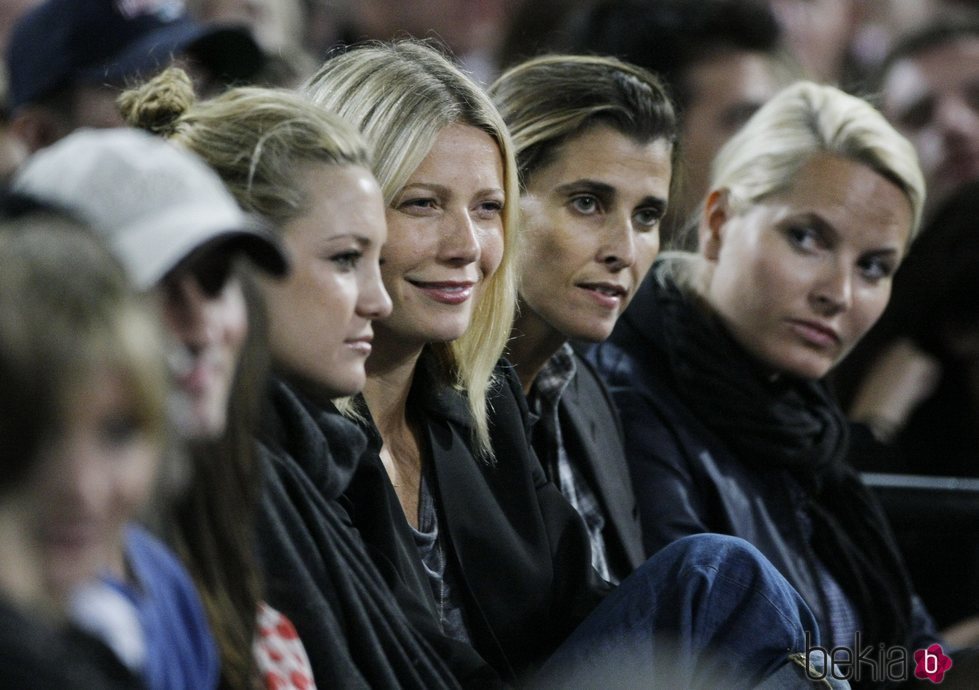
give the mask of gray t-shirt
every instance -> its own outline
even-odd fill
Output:
[[[441,535],[436,505],[430,486],[430,479],[427,471],[423,471],[421,477],[418,516],[419,529],[412,528],[412,534],[433,593],[442,630],[445,635],[463,642],[472,643],[460,600],[458,581],[453,563],[446,556],[445,540]]]

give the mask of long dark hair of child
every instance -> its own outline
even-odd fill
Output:
[[[243,268],[238,269],[248,306],[248,334],[241,353],[231,392],[225,433],[216,440],[194,442],[189,447],[193,474],[190,485],[172,501],[170,516],[164,534],[188,568],[202,597],[221,656],[221,688],[235,690],[262,687],[253,652],[257,610],[263,590],[254,550],[254,517],[261,490],[261,476],[254,454],[253,431],[256,427],[261,397],[268,367],[264,308],[260,308],[258,291]]]

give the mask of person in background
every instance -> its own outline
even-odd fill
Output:
[[[875,83],[881,110],[896,129],[909,139],[916,149],[924,173],[929,195],[926,216],[942,205],[954,191],[966,183],[979,178],[979,63],[979,17],[969,20],[947,20],[923,27],[904,36],[892,49],[880,67]]]
[[[766,4],[757,0],[710,0],[693,3],[686,0],[608,0],[602,0],[578,17],[569,29],[569,52],[610,55],[645,68],[660,77],[673,99],[679,120],[682,169],[673,172],[680,178],[661,231],[664,245],[690,248],[696,240],[696,232],[686,232],[707,189],[711,163],[720,148],[762,104],[790,81],[794,71],[782,48],[780,28]]]
[[[399,38],[434,39],[443,44],[478,82],[488,84],[498,73],[497,52],[503,41],[509,3],[499,0],[362,0],[351,4],[339,23],[339,36],[342,43],[350,45],[369,40],[389,41]]]
[[[930,194],[926,214],[926,235],[942,235],[925,243],[926,252],[944,252],[948,242],[954,242],[958,229],[931,220],[956,192],[979,179],[979,47],[979,21],[943,21],[910,33],[895,46],[881,67],[877,81],[882,113],[915,145]],[[927,313],[914,295],[921,289],[911,270],[896,275],[899,299],[889,311],[900,310],[905,317],[886,317],[854,351],[833,378],[839,399],[855,420],[869,424],[879,438],[888,442],[898,435],[917,406],[933,393],[940,377],[948,381],[960,378],[954,369],[942,368],[909,331],[909,325]]]
[[[0,403],[0,550],[0,687],[47,690],[105,688],[110,690],[143,687],[107,647],[69,621],[75,595],[102,574],[103,554],[121,539],[120,532],[150,489],[164,439],[166,382],[158,334],[146,305],[138,303],[120,266],[87,228],[61,213],[22,196],[0,196],[0,379],[4,382]]]
[[[169,0],[130,2],[126,0],[46,0],[20,16],[12,30],[5,55],[9,79],[8,107],[11,120],[10,131],[33,153],[81,127],[115,127],[123,124],[114,100],[126,84],[150,76],[175,60],[194,74],[202,90],[216,92],[229,82],[249,79],[262,67],[263,55],[249,32],[241,27],[196,23],[182,11],[182,3]]]
[[[852,0],[766,0],[778,22],[787,48],[799,63],[803,74],[807,79],[846,88],[846,80],[852,59],[851,48],[858,28],[869,3]]]
[[[594,343],[605,339],[641,284],[659,249],[659,226],[668,204],[677,132],[674,111],[662,86],[651,73],[611,58],[557,56],[530,60],[502,74],[489,91],[512,135],[520,180],[522,229],[518,259],[520,305],[507,350],[536,419],[533,435],[534,449],[550,479],[585,519],[591,540],[593,565],[604,579],[617,584],[645,561],[635,499],[622,446],[621,427],[609,394],[592,366],[570,346],[571,338]]]
[[[804,631],[816,625],[787,582],[744,541],[713,535],[694,538],[658,554],[613,590],[593,570],[589,536],[580,516],[545,476],[530,444],[526,402],[512,367],[499,359],[509,335],[516,298],[514,282],[519,187],[507,127],[484,92],[438,51],[416,41],[364,46],[329,59],[303,89],[316,103],[356,123],[375,148],[374,170],[387,203],[388,241],[381,253],[381,274],[393,304],[392,315],[376,324],[363,397],[343,405],[368,437],[367,448],[344,495],[353,524],[365,538],[377,563],[423,604],[409,612],[416,625],[440,630],[444,639],[481,656],[505,683],[584,687],[618,679],[633,683],[639,678],[667,687],[715,686],[720,673],[748,685],[772,678],[788,687],[809,684],[785,650],[802,646]]]
[[[949,223],[941,216],[947,211],[962,218],[962,212],[953,210],[965,200],[961,193],[954,204],[951,197],[979,180],[979,46],[979,19],[952,18],[929,24],[904,36],[892,49],[878,70],[875,87],[883,114],[916,148],[929,190],[924,234],[930,238],[924,243],[920,262],[913,255],[906,270],[896,275],[896,299],[878,325],[843,364],[833,381],[838,395],[854,419],[869,424],[880,439],[890,441],[899,434],[918,405],[933,394],[940,378],[950,381],[961,379],[947,358],[941,365],[922,348],[920,341],[911,331],[914,324],[931,313],[915,295],[923,289],[914,265],[921,262],[924,271],[959,242],[960,222]]]
[[[229,401],[248,328],[243,279],[235,263],[245,255],[266,272],[280,277],[288,268],[280,243],[241,210],[215,173],[193,155],[157,137],[127,129],[81,130],[33,156],[14,179],[14,187],[71,209],[104,234],[125,265],[135,285],[158,301],[167,339],[167,359],[174,381],[170,405],[177,435],[191,460],[188,500],[178,500],[178,518],[163,520],[167,528],[177,521],[187,541],[175,540],[198,582],[222,653],[222,673],[231,678],[254,663],[249,652],[255,628],[256,601],[249,616],[241,616],[236,606],[254,596],[256,586],[246,565],[252,562],[250,540],[233,530],[246,528],[235,524],[228,529],[222,502],[197,499],[210,490],[208,482],[222,480],[221,501],[246,502],[249,487],[235,470],[234,452],[223,445],[228,428]],[[217,540],[223,560],[216,573],[235,567],[233,576],[219,581],[200,552],[186,549],[187,543],[212,548]]]
[[[314,32],[321,31],[324,20],[328,23],[327,34],[334,24],[329,21],[338,10],[333,3],[320,2],[320,0],[188,0],[187,5],[188,13],[200,22],[209,23],[215,22],[247,25],[265,55],[265,65],[253,79],[256,84],[272,85],[290,88],[297,86],[314,71],[318,64],[320,51],[313,41]]]
[[[607,341],[592,352],[622,415],[647,549],[650,554],[689,534],[712,532],[745,537],[761,550],[808,602],[832,646],[897,645],[919,650],[937,639],[931,620],[913,591],[882,509],[849,464],[849,433],[845,417],[822,380],[881,315],[890,295],[891,280],[918,229],[924,204],[924,181],[912,146],[869,104],[831,87],[801,81],[770,100],[719,153],[701,218],[699,252],[665,255]]]

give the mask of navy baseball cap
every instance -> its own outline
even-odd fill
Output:
[[[264,55],[246,27],[200,23],[189,17],[181,0],[47,0],[23,15],[13,27],[6,57],[9,75],[8,107],[11,112],[23,105],[35,102],[73,84],[107,84],[121,86],[137,78],[150,76],[167,65],[177,55],[186,55],[197,60],[221,80],[229,82],[247,79],[257,73],[264,61]]]

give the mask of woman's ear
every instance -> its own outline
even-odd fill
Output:
[[[728,190],[723,188],[711,191],[704,203],[704,211],[699,230],[699,242],[700,252],[708,261],[717,261],[723,244],[725,225],[730,216]]]

